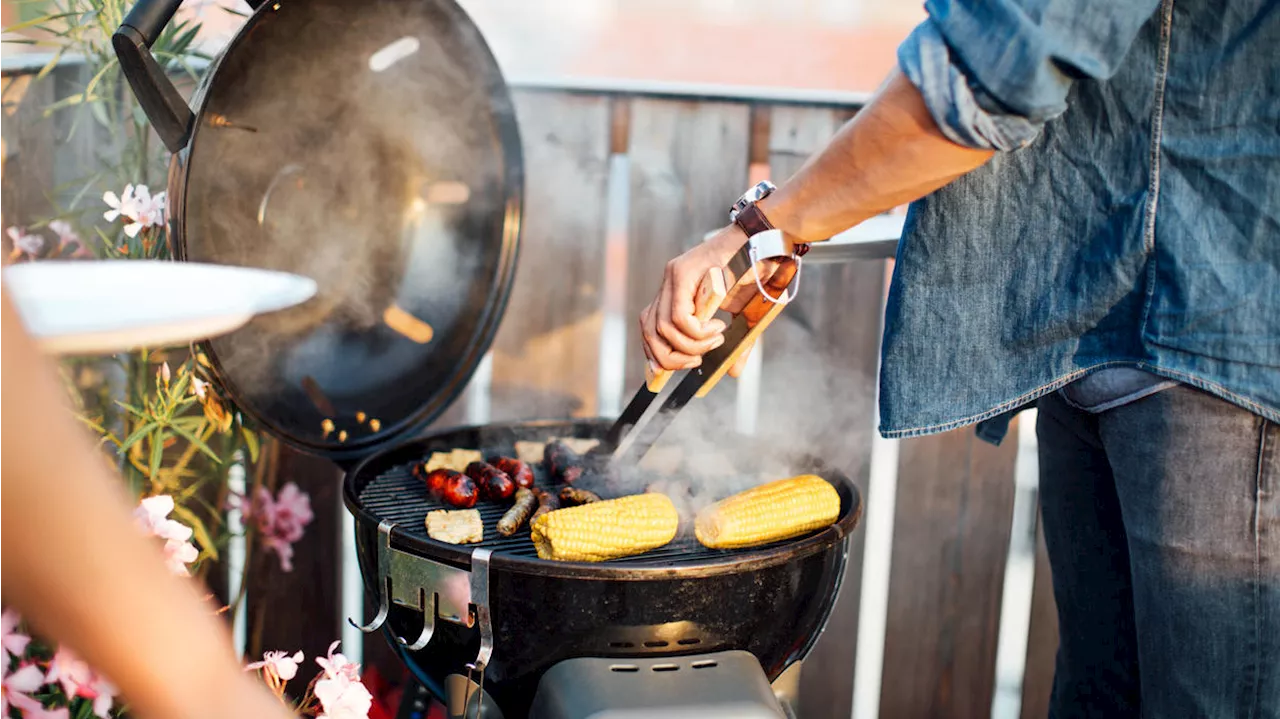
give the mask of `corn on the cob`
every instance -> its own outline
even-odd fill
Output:
[[[839,517],[840,499],[835,487],[816,475],[802,475],[764,484],[726,498],[699,511],[695,521],[695,534],[700,543],[710,548],[726,549],[756,546],[801,535],[833,523]]]
[[[642,553],[666,545],[675,537],[679,522],[677,510],[668,497],[657,493],[645,493],[556,510],[537,517],[531,522],[531,535],[540,558],[567,561],[600,561]]]

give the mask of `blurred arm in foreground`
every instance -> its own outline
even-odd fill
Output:
[[[284,719],[292,714],[237,662],[228,631],[191,582],[168,573],[160,548],[136,529],[124,485],[76,423],[49,361],[41,355],[19,319],[7,293],[2,293],[2,394],[3,398],[1,555],[4,599],[48,638],[66,646],[110,679],[142,716],[158,719],[253,717]]]

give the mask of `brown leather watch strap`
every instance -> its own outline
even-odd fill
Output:
[[[755,203],[749,205],[736,215],[734,222],[750,237],[769,230],[775,229]],[[796,256],[804,256],[810,248],[807,243],[796,243],[795,248]]]
[[[755,203],[746,206],[746,207],[738,213],[734,221],[745,232],[748,237],[770,230],[775,229]]]

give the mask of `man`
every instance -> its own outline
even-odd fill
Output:
[[[236,658],[228,628],[200,596],[191,580],[172,576],[157,545],[137,531],[123,483],[75,421],[53,365],[40,353],[5,291],[0,291],[4,416],[2,544],[4,601],[34,625],[42,636],[72,650],[119,688],[135,715],[149,719],[284,719],[295,716],[252,675],[245,672]]]
[[[1280,717],[1280,7],[1263,0],[928,0],[928,17],[899,48],[898,65],[871,102],[792,178],[705,242],[669,263],[659,294],[640,316],[645,352],[652,363],[668,369],[689,368],[722,340],[723,323],[693,317],[693,291],[708,268],[724,265],[752,231],[775,226],[797,243],[817,242],[903,202],[914,201],[899,248],[887,309],[880,383],[882,434],[901,438],[976,424],[982,437],[998,443],[1013,412],[1037,404],[1042,510],[1062,633],[1050,716]]]

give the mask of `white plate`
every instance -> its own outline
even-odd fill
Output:
[[[317,291],[314,280],[296,275],[265,270],[186,262],[135,260],[40,261],[10,266],[3,269],[3,285],[27,327],[45,351],[58,354],[91,354],[119,352],[139,347],[168,347],[212,337],[240,328],[256,315],[290,307],[309,300]]]

